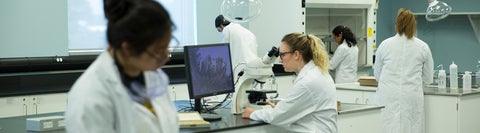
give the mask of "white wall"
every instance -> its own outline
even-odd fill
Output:
[[[301,0],[293,0],[283,1],[279,2],[278,0],[262,0],[263,4],[262,10],[259,16],[250,21],[249,26],[251,31],[256,35],[258,43],[258,55],[261,57],[270,50],[272,46],[278,47],[283,36],[289,33],[295,32],[299,32],[301,33],[305,31],[305,27],[302,24],[305,18],[302,14],[304,10],[301,6]]]
[[[222,42],[222,35],[216,29],[214,22],[215,18],[220,14],[220,7],[223,0],[198,0],[197,3],[197,44],[206,44]]]

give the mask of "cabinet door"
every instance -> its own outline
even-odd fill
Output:
[[[363,91],[363,99],[364,103],[363,101],[364,104],[375,105],[375,93],[377,92],[369,91]]]
[[[478,126],[480,118],[480,105],[479,107],[480,99],[480,95],[478,94],[472,94],[474,95],[469,95],[461,96],[459,101],[460,101],[458,109],[459,120],[458,121],[459,129],[459,133],[476,132],[480,131],[480,126]]]
[[[457,123],[458,119],[457,112],[457,97],[453,96],[426,95],[425,96],[425,121],[426,133],[457,133],[458,128]]]
[[[31,110],[35,110],[34,114],[55,113],[53,112],[63,112],[66,110],[67,100],[67,93],[54,93],[52,94],[33,95],[27,97],[30,101],[29,108]]]
[[[343,103],[349,103],[362,104],[363,102],[363,93],[362,91],[346,90],[341,90],[337,89],[336,92],[337,96],[337,101],[339,101]]]
[[[18,96],[20,97],[4,97],[0,98],[0,118],[9,117],[26,115],[27,113],[27,98],[23,96]]]
[[[191,99],[189,97],[188,85],[186,84],[172,84],[170,85],[169,86],[169,92],[171,100],[187,100]]]
[[[357,111],[359,112],[347,113],[338,115],[337,125],[338,127],[338,133],[380,133],[381,128],[380,117],[380,109],[372,109],[374,110]]]

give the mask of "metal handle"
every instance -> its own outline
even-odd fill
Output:
[[[24,110],[25,112],[25,116],[29,115],[28,114],[27,105],[25,104],[23,104]]]
[[[37,103],[33,103],[33,104],[35,108],[35,114],[38,114],[38,107]]]

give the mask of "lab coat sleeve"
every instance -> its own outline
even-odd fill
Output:
[[[66,119],[67,125],[71,128],[67,128],[67,132],[72,133],[111,133],[115,132],[114,125],[113,126],[114,120],[113,116],[115,113],[111,111],[112,105],[105,100],[102,100],[85,97],[81,99],[85,102],[69,103],[70,108],[74,108],[66,111],[67,116]],[[75,105],[77,107],[71,107]]]
[[[345,49],[339,46],[335,52],[332,58],[330,59],[329,64],[329,70],[333,70],[337,68],[342,61],[346,58],[346,53]]]
[[[307,115],[312,113],[316,108],[313,103],[312,94],[303,85],[299,85],[302,87],[296,88],[292,88],[297,90],[292,92],[294,93],[289,94],[286,99],[278,103],[276,107],[272,108],[257,110],[252,113],[250,117],[252,120],[261,121],[275,125],[283,127],[287,127],[291,124],[297,121]]]
[[[374,73],[375,79],[376,79],[378,83],[380,79],[380,75],[382,71],[383,66],[382,55],[381,56],[382,49],[382,45],[380,45],[377,50],[375,54],[375,61],[374,66],[373,70],[374,68]]]
[[[425,45],[424,55],[425,61],[423,65],[422,76],[424,82],[428,84],[429,84],[433,82],[433,75],[434,63],[432,55],[430,50],[428,46],[429,45]]]

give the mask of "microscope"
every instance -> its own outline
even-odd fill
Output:
[[[244,107],[249,107],[257,109],[268,107],[270,106],[266,105],[267,93],[276,93],[276,90],[268,89],[264,89],[264,85],[268,79],[274,76],[272,69],[274,62],[279,55],[279,51],[277,47],[273,47],[264,57],[260,58],[247,62],[243,71],[244,75],[240,77],[238,84],[235,87],[235,92],[232,98],[231,109],[232,114],[241,114]]]

